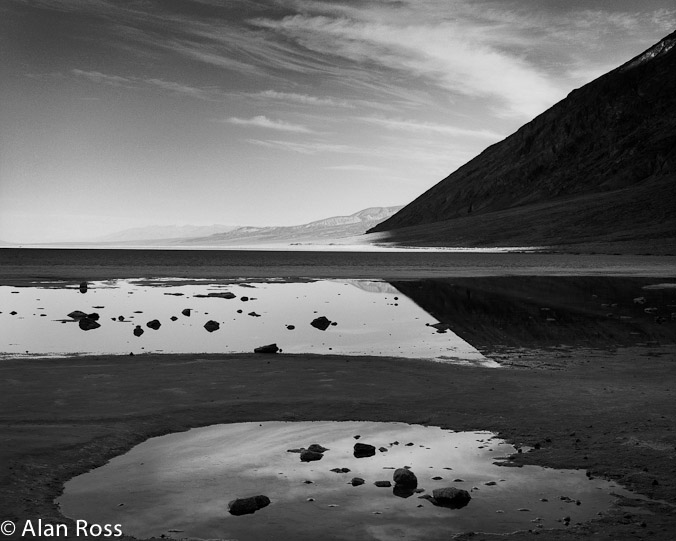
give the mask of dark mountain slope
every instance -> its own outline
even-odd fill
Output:
[[[619,231],[625,242],[645,238],[661,239],[662,244],[672,244],[676,235],[675,185],[676,177],[676,32],[627,63],[577,90],[504,140],[490,147],[370,232],[389,231],[389,241],[434,245],[560,244],[586,242],[614,242]]]

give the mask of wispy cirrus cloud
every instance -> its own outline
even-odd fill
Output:
[[[162,91],[173,95],[211,101],[224,94],[222,91],[216,87],[203,88],[157,78],[143,78],[131,76],[122,76],[106,74],[96,71],[86,71],[78,69],[72,69],[70,73],[76,77],[85,79],[93,83],[106,85],[116,87],[121,87],[133,89],[146,88],[158,89]]]
[[[353,108],[354,106],[345,100],[326,97],[319,97],[306,94],[286,92],[282,92],[268,89],[270,90],[261,91],[250,95],[255,98],[296,103],[301,105],[339,107]]]
[[[494,131],[482,129],[469,129],[448,125],[404,119],[397,119],[378,117],[358,117],[356,120],[384,127],[393,130],[400,130],[417,133],[441,134],[452,136],[471,137],[496,141],[505,137]]]
[[[324,152],[339,153],[345,153],[350,154],[355,153],[355,149],[347,145],[334,143],[314,142],[295,142],[280,140],[270,140],[248,139],[245,142],[259,146],[279,150],[289,151],[297,153],[310,155]]]
[[[262,115],[257,115],[257,116],[247,119],[232,117],[225,121],[231,124],[241,126],[261,128],[287,132],[302,133],[313,133],[313,130],[305,126],[299,124],[295,124],[280,120],[274,120]]]

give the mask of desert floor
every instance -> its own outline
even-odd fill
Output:
[[[608,513],[593,522],[556,530],[516,533],[508,538],[569,539],[673,539],[676,531],[676,399],[676,347],[666,346],[602,351],[533,350],[517,367],[488,369],[403,359],[298,355],[178,355],[110,356],[9,360],[0,362],[0,467],[2,520],[13,520],[20,526],[27,518],[52,523],[66,520],[53,503],[67,479],[100,465],[149,437],[216,423],[271,420],[355,420],[398,421],[433,425],[453,429],[491,430],[515,444],[541,445],[539,449],[517,455],[514,461],[560,468],[580,468],[610,479],[654,500],[624,499]],[[505,537],[476,534],[471,539],[496,539]]]

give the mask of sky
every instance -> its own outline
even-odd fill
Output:
[[[0,11],[0,240],[9,242],[32,243],[90,239],[129,228],[156,225],[295,225],[368,208],[408,203],[489,146],[501,140],[582,85],[635,56],[676,29],[676,5],[670,0],[291,0],[1,0]]]

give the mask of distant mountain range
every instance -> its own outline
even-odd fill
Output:
[[[374,227],[369,232],[387,232],[383,240],[408,245],[435,246],[554,246],[569,250],[626,251],[640,253],[676,253],[676,36],[674,32],[652,47],[623,65],[577,90],[504,140],[490,147],[406,206],[398,213]]]
[[[364,243],[362,238],[366,231],[400,210],[402,206],[376,207],[368,208],[347,216],[336,216],[301,225],[272,227],[230,226],[217,225],[209,226],[157,226],[128,229],[96,240],[96,244],[109,245],[160,246],[243,246],[347,243],[351,241]]]

